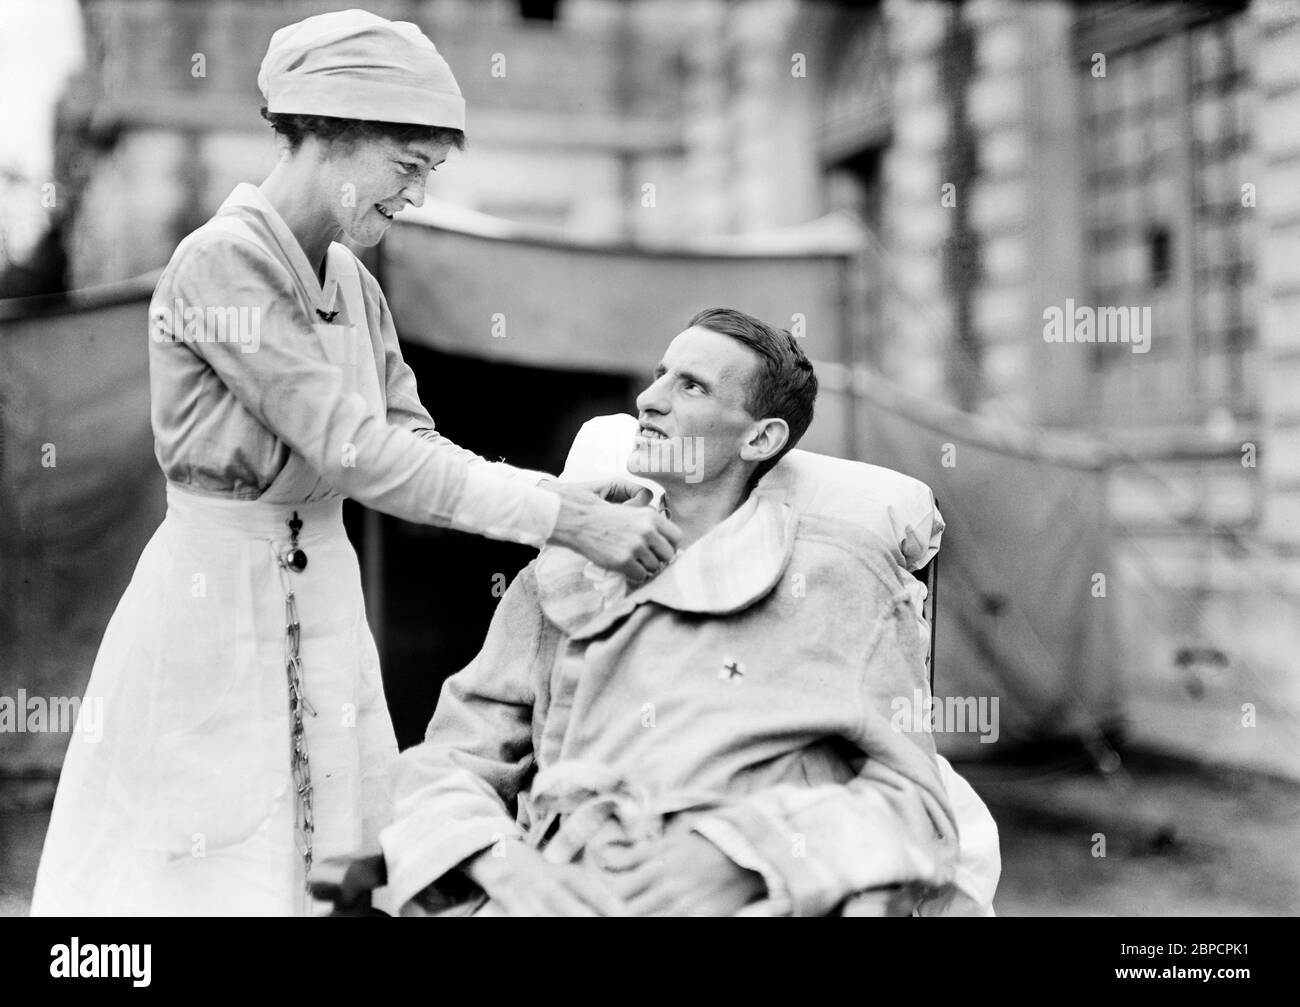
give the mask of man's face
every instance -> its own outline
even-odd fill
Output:
[[[372,246],[378,243],[391,224],[393,215],[409,205],[419,207],[424,203],[426,182],[430,171],[446,159],[450,145],[428,141],[415,141],[399,144],[385,138],[358,141],[351,149],[338,145],[321,164],[323,192],[335,220],[346,236],[362,246]]]
[[[640,427],[635,447],[626,464],[630,472],[646,476],[664,484],[707,482],[741,464],[740,449],[755,422],[746,407],[749,383],[760,363],[758,355],[736,339],[697,326],[686,330],[674,338],[654,372],[654,380],[637,398]]]

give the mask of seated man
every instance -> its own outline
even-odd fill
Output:
[[[641,431],[628,466],[665,486],[662,505],[684,534],[677,554],[665,568],[647,551],[642,584],[605,574],[568,550],[548,548],[516,578],[498,605],[484,646],[473,662],[446,682],[424,742],[400,755],[395,771],[396,818],[382,836],[390,904],[425,909],[514,914],[828,914],[860,892],[894,886],[921,896],[938,892],[953,879],[958,847],[956,826],[930,734],[891,730],[891,700],[927,686],[910,576],[891,560],[886,543],[845,522],[799,513],[778,497],[753,490],[758,479],[800,440],[810,423],[818,384],[811,365],[791,335],[734,310],[716,309],[700,313],[671,343],[637,404]]]

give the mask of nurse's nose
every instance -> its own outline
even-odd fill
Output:
[[[401,196],[413,207],[418,208],[422,206],[425,200],[426,184],[426,180],[422,180],[417,182],[413,182],[407,185],[401,192]]]

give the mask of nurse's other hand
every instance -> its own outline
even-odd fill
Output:
[[[550,483],[545,486],[561,496],[561,510],[549,542],[575,550],[603,568],[621,573],[633,583],[641,583],[658,573],[671,559],[682,536],[680,529],[656,511],[646,507],[628,507],[607,503],[590,491],[571,484]]]

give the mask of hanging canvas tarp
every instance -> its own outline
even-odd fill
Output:
[[[915,476],[932,486],[947,524],[941,555],[936,690],[941,696],[997,699],[1000,741],[1066,736],[1096,741],[1119,717],[1117,658],[1097,578],[1108,573],[1104,458],[1085,448],[1070,451],[1025,432],[990,432],[976,418],[931,404],[844,366],[848,347],[843,296],[850,260],[840,239],[802,235],[674,249],[638,250],[558,242],[478,220],[461,226],[397,225],[386,240],[377,266],[403,340],[449,354],[542,369],[646,376],[668,341],[700,308],[725,304],[798,329],[809,356],[820,363],[824,390],[805,448],[874,462]],[[154,461],[149,427],[146,314],[149,279],[108,295],[32,312],[15,303],[0,306],[0,473],[0,696],[76,697],[84,687],[103,630],[144,544],[163,515],[162,478]],[[60,763],[66,734],[0,733],[0,766],[54,771]],[[939,739],[942,748],[980,755],[999,750],[971,731]]]

